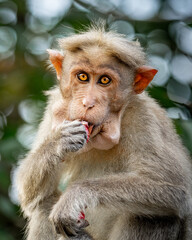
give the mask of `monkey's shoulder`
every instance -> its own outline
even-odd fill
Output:
[[[150,97],[145,93],[144,93],[140,95],[139,95],[131,105],[126,108],[124,116],[122,120],[122,129],[123,129],[122,133],[126,133],[124,134],[128,136],[131,131],[137,138],[141,133],[142,135],[146,134],[146,135],[149,139],[154,135],[156,139],[161,138],[163,138],[163,140],[169,139],[171,137],[175,137],[175,140],[179,139],[175,131],[174,126],[171,120],[168,116],[166,111],[153,99]]]

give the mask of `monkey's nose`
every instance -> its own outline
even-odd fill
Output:
[[[83,106],[88,109],[90,109],[94,107],[95,105],[95,101],[93,100],[89,100],[85,98],[84,100],[83,98]]]

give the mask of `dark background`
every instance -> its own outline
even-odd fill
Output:
[[[47,70],[46,58],[47,59],[46,49],[56,47],[57,43],[54,39],[76,32],[80,29],[84,29],[93,19],[97,22],[99,18],[105,19],[108,27],[124,34],[129,38],[138,39],[149,55],[149,64],[156,67],[159,71],[152,84],[148,89],[149,94],[156,99],[167,111],[168,116],[173,119],[177,130],[187,148],[192,154],[192,122],[191,118],[192,110],[192,23],[192,0],[186,0],[96,0],[24,0],[6,1],[0,0],[0,240],[22,239],[25,222],[22,218],[17,203],[17,198],[15,192],[11,186],[12,171],[18,159],[22,157],[30,147],[36,133],[38,124],[42,116],[46,98],[42,94],[43,90],[49,89],[55,83],[55,76]]]

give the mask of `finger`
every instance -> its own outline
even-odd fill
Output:
[[[83,229],[89,226],[89,222],[86,220],[79,220],[78,227],[79,229]]]

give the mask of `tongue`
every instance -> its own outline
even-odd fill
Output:
[[[89,133],[90,134],[91,134],[93,129],[94,125],[90,125],[88,129]]]

